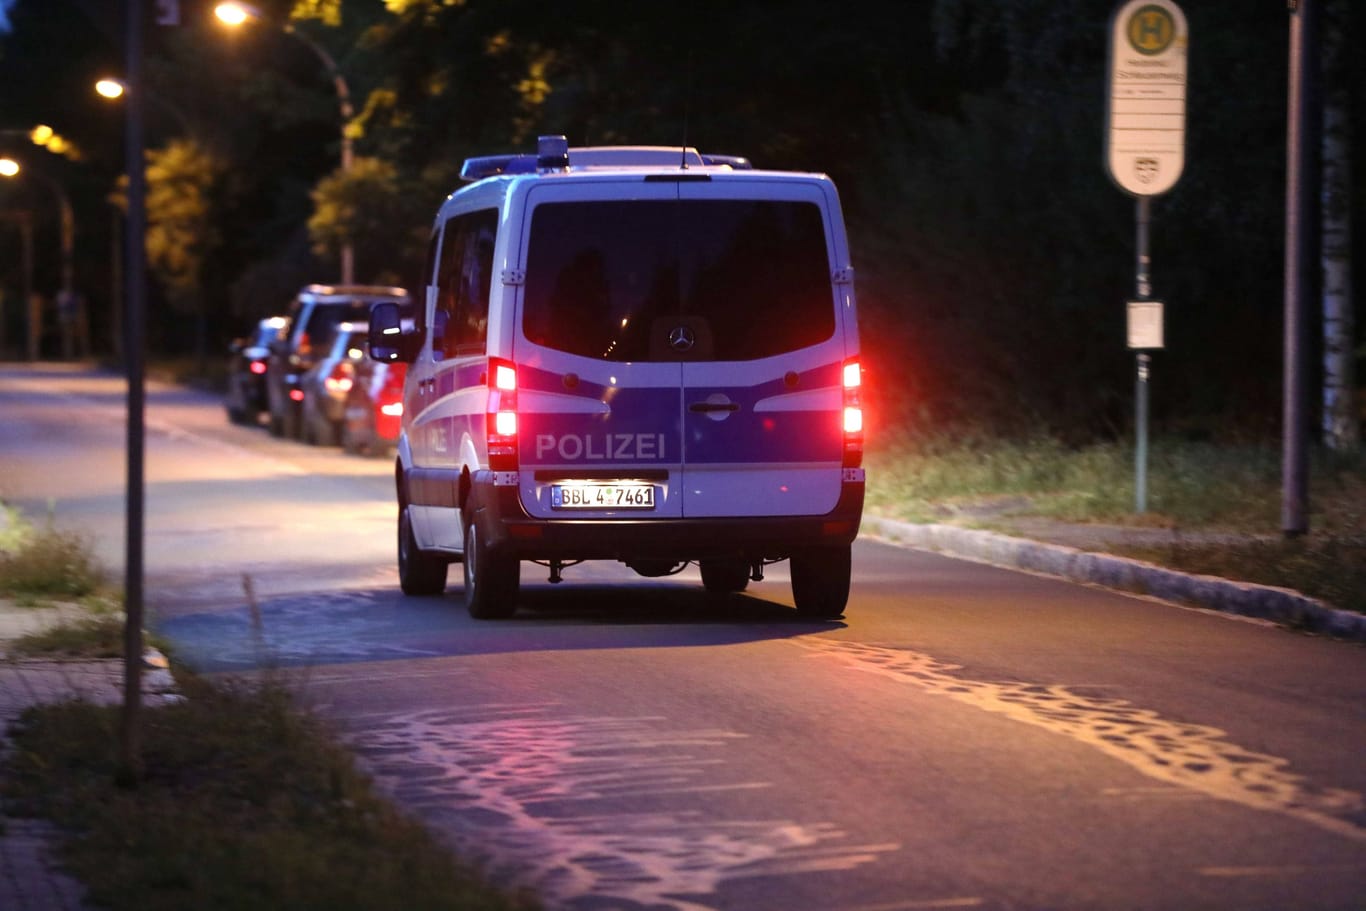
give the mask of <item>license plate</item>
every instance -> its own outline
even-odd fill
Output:
[[[564,510],[631,509],[649,510],[655,508],[655,489],[654,485],[623,482],[599,483],[557,484],[551,487],[551,508]]]

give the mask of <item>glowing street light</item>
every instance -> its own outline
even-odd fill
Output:
[[[222,2],[215,7],[214,13],[223,23],[232,27],[240,26],[250,19],[259,18],[259,13],[253,9],[249,12],[247,7],[240,3],[232,2]]]
[[[180,108],[172,104],[163,97],[148,90],[144,86],[144,95],[159,105],[171,115],[177,122],[185,138],[193,136],[188,119]],[[105,77],[98,80],[94,85],[95,92],[102,97],[110,101],[121,101],[127,93],[127,88],[123,81],[114,77]]]
[[[34,144],[45,148],[51,152],[77,161],[80,157],[79,151],[73,143],[55,131],[52,127],[45,124],[39,124],[27,133]]]
[[[20,166],[13,159],[7,158],[0,158],[0,176],[9,177],[14,177],[20,172]]]
[[[123,83],[117,79],[113,78],[102,78],[95,83],[95,90],[100,96],[111,100],[120,98],[125,92],[125,87]]]
[[[341,117],[341,168],[344,173],[351,170],[353,159],[352,139],[349,127],[354,114],[348,86],[333,57],[320,45],[295,29],[292,24],[287,22],[281,26],[282,31],[302,41],[319,57],[331,78],[338,98]],[[235,28],[243,25],[250,21],[264,21],[261,11],[252,5],[234,0],[225,0],[214,7],[214,15],[225,25]],[[352,243],[348,240],[341,249],[341,282],[349,285],[354,279],[354,252]]]

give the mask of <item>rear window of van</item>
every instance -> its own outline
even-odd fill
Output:
[[[764,200],[615,200],[611,201],[544,203],[533,209],[528,248],[522,329],[528,340],[550,348],[608,361],[681,360],[750,360],[781,354],[825,341],[835,333],[836,318],[824,224],[820,209],[814,203]],[[680,328],[693,340],[687,347],[677,342]]]

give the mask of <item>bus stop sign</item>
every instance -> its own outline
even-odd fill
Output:
[[[1108,121],[1106,158],[1110,176],[1122,190],[1135,196],[1156,196],[1172,188],[1180,177],[1184,164],[1187,76],[1188,29],[1184,14],[1172,0],[1127,0],[1115,12],[1110,23]]]

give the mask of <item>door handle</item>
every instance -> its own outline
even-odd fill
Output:
[[[730,402],[715,402],[705,401],[703,402],[696,402],[689,405],[689,411],[696,413],[737,412],[741,407],[736,403]]]

